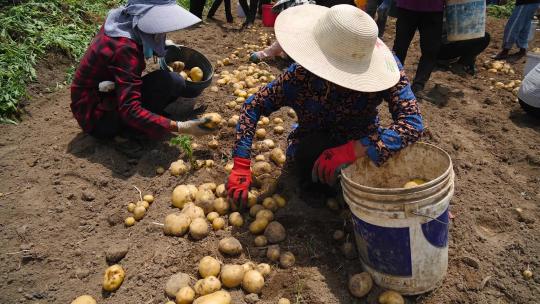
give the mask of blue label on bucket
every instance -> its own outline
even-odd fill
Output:
[[[376,226],[363,221],[357,217],[353,215],[353,223],[358,236],[357,240],[360,254],[364,262],[377,271],[392,275],[401,276],[412,276],[412,267],[410,243],[409,228],[395,228]]]
[[[443,248],[447,246],[448,242],[448,209],[446,209],[440,216],[435,219],[421,225],[422,230],[425,237],[427,241],[431,244],[436,247]]]

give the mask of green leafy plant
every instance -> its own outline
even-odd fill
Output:
[[[490,5],[487,7],[487,11],[488,15],[493,17],[500,18],[507,18],[511,15],[513,10],[515,6],[515,1],[508,1],[506,4],[502,5]]]
[[[192,139],[190,136],[186,135],[181,135],[170,139],[170,144],[179,147],[182,152],[187,156],[191,164],[195,163],[194,162],[193,153],[192,143]]]

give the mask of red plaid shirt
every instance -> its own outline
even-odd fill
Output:
[[[90,133],[94,128],[97,121],[108,111],[116,111],[124,124],[141,132],[152,138],[159,138],[169,132],[170,119],[153,113],[141,107],[141,94],[142,80],[141,76],[146,66],[141,46],[131,39],[121,37],[117,38],[108,37],[102,28],[94,39],[83,57],[75,74],[71,88],[71,109],[76,120],[85,132]],[[115,93],[102,93],[98,91],[98,84],[106,80],[115,82]]]

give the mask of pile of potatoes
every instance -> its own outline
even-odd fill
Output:
[[[145,215],[150,206],[154,202],[154,198],[152,194],[147,194],[142,197],[142,200],[135,203],[128,203],[127,208],[128,212],[132,213],[133,215],[126,218],[124,222],[126,227],[134,226],[135,222],[141,220]]]
[[[365,297],[371,290],[373,286],[373,281],[370,274],[366,272],[362,272],[351,276],[348,283],[348,287],[349,291],[354,297],[359,298]],[[404,298],[400,294],[396,292],[391,290],[387,290],[380,294],[378,298],[378,304],[405,304]]]
[[[521,84],[521,80],[512,80],[505,84],[505,83],[496,80],[492,78],[490,78],[490,80],[495,88],[500,89],[502,89],[511,92],[512,92],[516,97],[519,90],[519,88]]]
[[[503,61],[489,61],[489,60],[484,62],[484,66],[487,70],[488,72],[497,74],[514,75],[515,73],[514,69],[511,66],[511,65]]]
[[[202,81],[204,77],[204,73],[200,67],[194,67],[190,69],[186,69],[185,67],[185,63],[181,61],[173,61],[168,67],[170,71],[173,71],[177,73],[186,80],[189,81],[194,82],[198,82]]]

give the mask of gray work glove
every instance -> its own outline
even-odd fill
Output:
[[[187,134],[195,136],[200,136],[209,135],[218,130],[216,129],[209,129],[203,125],[211,120],[208,116],[207,118],[198,119],[181,122],[183,121],[180,121],[177,122],[178,133]]]

